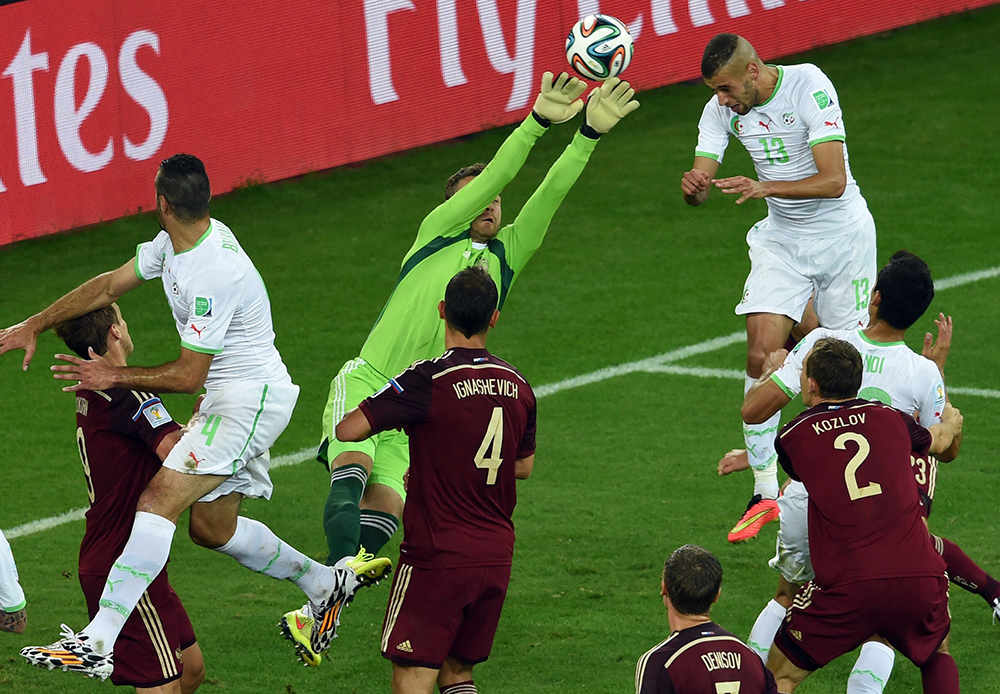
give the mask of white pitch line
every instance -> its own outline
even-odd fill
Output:
[[[638,372],[686,375],[703,378],[716,378],[742,380],[744,376],[743,371],[735,370],[677,366],[671,363],[697,355],[718,350],[745,340],[745,331],[739,331],[647,358],[601,369],[553,383],[540,386],[534,390],[537,399],[566,390],[593,384],[616,377]],[[29,522],[2,532],[9,539],[29,535],[82,519],[87,509],[81,508],[47,518]],[[935,290],[948,289],[1000,276],[1000,266],[950,277],[935,282]],[[315,446],[273,458],[269,467],[276,468],[299,464],[314,458]],[[1000,399],[1000,390],[972,388],[950,387],[948,393]]]

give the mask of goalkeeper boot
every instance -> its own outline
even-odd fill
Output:
[[[63,623],[60,640],[48,646],[26,647],[20,651],[21,656],[34,665],[52,670],[58,668],[64,671],[72,671],[105,680],[113,673],[113,653],[103,654],[97,653],[91,645],[89,635],[76,633]]]
[[[309,605],[305,604],[301,609],[286,613],[280,620],[278,624],[284,637],[292,642],[298,657],[305,666],[318,667],[322,661],[322,655],[312,650],[311,643],[311,635],[314,622]]]
[[[357,579],[357,588],[375,585],[390,574],[392,569],[391,560],[385,557],[376,557],[361,547],[357,555],[345,564],[354,571]]]
[[[760,494],[756,494],[751,499],[743,516],[728,534],[728,542],[735,543],[746,541],[755,537],[766,524],[778,519],[779,513],[778,505],[776,499],[763,499]]]

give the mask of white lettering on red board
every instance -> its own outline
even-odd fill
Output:
[[[88,150],[79,135],[84,122],[97,107],[104,96],[110,74],[108,59],[102,48],[93,42],[82,42],[71,47],[59,63],[52,97],[55,130],[62,154],[73,167],[82,172],[93,172],[105,168],[114,158],[116,133],[109,132],[103,146],[97,151]],[[135,144],[124,132],[120,134],[124,156],[135,161],[146,160],[153,156],[165,139],[168,122],[168,104],[163,90],[153,77],[139,68],[136,62],[136,54],[141,47],[150,47],[158,56],[160,51],[159,37],[151,31],[139,30],[129,35],[122,44],[118,56],[118,76],[127,95],[148,114],[150,122],[149,131],[144,141]],[[46,51],[33,52],[31,31],[29,27],[17,53],[0,76],[11,79],[13,86],[13,106],[20,180],[25,187],[47,182],[39,159],[37,111],[35,105],[34,72],[49,70],[49,55]],[[75,74],[81,61],[87,61],[90,76],[81,100],[77,98]],[[7,190],[0,175],[0,192]]]

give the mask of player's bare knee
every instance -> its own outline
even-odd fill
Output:
[[[193,542],[197,545],[213,549],[224,546],[232,538],[236,530],[239,506],[230,504],[219,506],[221,499],[214,502],[193,505],[190,512],[189,535]]]
[[[366,454],[358,451],[344,451],[336,456],[330,464],[330,468],[331,472],[343,467],[350,465],[360,465],[365,469],[367,474],[371,474],[373,466],[372,458]]]
[[[200,686],[204,681],[206,674],[203,656],[198,645],[195,644],[183,650],[184,663],[184,667],[180,683],[180,690],[181,694],[193,694]]]
[[[473,680],[473,666],[462,662],[454,658],[449,656],[438,673],[437,681],[439,688],[463,682],[467,682]]]
[[[364,510],[375,511],[392,514],[397,519],[401,518],[404,505],[403,499],[395,489],[386,485],[375,483],[367,485],[360,503],[360,508]]]

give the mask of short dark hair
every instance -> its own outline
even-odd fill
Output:
[[[478,176],[486,168],[486,164],[482,163],[477,163],[463,167],[449,177],[446,183],[445,198],[446,200],[453,196],[457,191],[459,183],[465,178]]]
[[[820,338],[814,345],[806,361],[807,376],[816,382],[821,397],[833,400],[844,400],[857,397],[862,382],[862,358],[857,349],[848,342],[834,338]]]
[[[98,355],[104,355],[108,349],[107,338],[108,332],[112,325],[118,324],[120,318],[112,305],[95,310],[80,317],[61,322],[54,327],[55,334],[66,343],[68,347],[83,359],[89,359],[88,348],[93,348]]]
[[[881,302],[876,310],[876,318],[883,320],[895,329],[906,330],[922,316],[929,306],[935,294],[930,270],[926,263],[916,255],[905,250],[898,250],[879,272],[873,291],[878,291],[881,295]]]
[[[449,281],[445,293],[445,317],[448,324],[468,338],[486,331],[493,314],[497,307],[498,295],[496,284],[485,269],[474,266],[460,271]]]
[[[159,174],[156,179],[156,194],[165,198],[179,219],[188,222],[201,219],[209,215],[209,203],[211,196],[209,179],[203,162],[193,155],[183,153],[174,155],[162,161],[159,168]]]
[[[697,545],[687,544],[673,551],[664,563],[663,580],[670,601],[676,611],[685,615],[703,615],[708,613],[720,590],[723,572],[720,562],[711,552]]]
[[[703,78],[707,80],[714,78],[721,69],[731,61],[738,47],[740,36],[730,33],[721,33],[711,39],[704,50],[701,65],[701,71]]]

